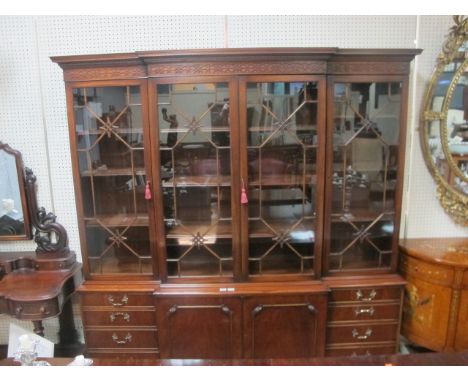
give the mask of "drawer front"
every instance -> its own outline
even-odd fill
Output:
[[[124,308],[128,306],[154,306],[154,299],[152,293],[145,294],[141,293],[113,292],[106,292],[102,293],[81,293],[81,300],[82,306],[96,306],[105,307]]]
[[[141,330],[133,328],[121,329],[115,330],[111,329],[101,330],[85,329],[86,344],[87,342],[88,349],[99,348],[114,348],[118,349],[139,348],[158,348],[157,330]]]
[[[403,275],[407,277],[413,277],[427,281],[427,282],[449,286],[453,283],[454,273],[452,269],[446,267],[435,265],[405,256],[402,260],[400,265],[400,269]]]
[[[341,348],[326,348],[326,356],[334,357],[347,356],[351,356],[351,357],[355,356],[378,355],[392,354],[396,353],[396,344],[390,344],[392,345],[376,346],[355,347]]]
[[[330,301],[335,302],[349,302],[366,303],[375,301],[386,300],[400,300],[401,296],[402,287],[384,287],[386,288],[379,287],[375,288],[371,287],[360,288],[340,289],[333,289],[330,297]]]
[[[84,324],[88,326],[156,326],[156,314],[155,310],[118,310],[96,311],[88,311],[84,310],[82,313]]]
[[[368,303],[370,304],[352,305],[330,305],[328,311],[328,322],[343,321],[361,321],[368,320],[391,319],[399,320],[400,311],[400,303],[388,304],[381,305]]]
[[[13,310],[16,318],[26,320],[40,320],[43,318],[45,318],[58,315],[60,313],[60,309],[57,303],[57,299],[53,299],[49,300],[33,302],[28,302],[12,301],[11,304],[10,309]]]
[[[327,344],[350,343],[366,343],[380,341],[391,341],[396,342],[397,336],[398,324],[386,324],[382,325],[374,324],[358,324],[342,326],[329,326],[327,329]]]

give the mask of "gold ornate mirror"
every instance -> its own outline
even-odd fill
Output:
[[[437,184],[437,195],[445,211],[459,224],[468,226],[468,40],[468,18],[464,16],[454,16],[455,25],[451,29],[449,34],[438,57],[437,64],[426,92],[421,119],[420,137],[425,161]]]

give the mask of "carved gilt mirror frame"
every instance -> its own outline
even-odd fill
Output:
[[[464,16],[454,16],[455,25],[451,28],[448,36],[438,57],[436,66],[425,94],[423,109],[421,115],[420,136],[422,149],[425,161],[437,185],[437,196],[442,206],[455,222],[464,226],[468,226],[468,40],[468,18]]]

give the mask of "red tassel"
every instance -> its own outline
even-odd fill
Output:
[[[244,187],[242,187],[241,192],[241,204],[247,204],[248,202],[248,200],[246,192]]]
[[[145,199],[147,200],[151,200],[152,198],[152,196],[150,186],[150,182],[148,181],[146,182],[145,193]]]

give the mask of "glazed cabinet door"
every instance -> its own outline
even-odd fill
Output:
[[[241,337],[241,316],[242,312],[240,299],[235,297],[160,297],[158,301],[158,321],[160,329],[160,349],[162,358],[223,359],[241,358],[242,354]]]
[[[238,182],[237,167],[232,162],[238,160],[238,142],[236,124],[236,83],[226,78],[159,79],[151,84],[150,100],[154,127],[153,151],[156,167],[155,177],[160,179],[157,207],[159,247],[163,280],[175,280],[183,278],[233,278],[239,257],[238,222],[238,203],[232,203],[239,193],[236,186]]]
[[[363,76],[359,77],[331,77],[328,92],[327,173],[325,252],[327,259],[325,263],[325,271],[330,274],[341,272],[362,272],[395,270],[400,213],[402,177],[404,158],[405,128],[407,92],[406,82],[400,77],[379,78]]]
[[[326,295],[309,295],[307,296],[277,296],[247,297],[244,302],[244,358],[300,358],[324,356],[325,340],[326,306]]]
[[[325,83],[320,76],[259,76],[248,77],[240,82],[240,102],[241,156],[242,160],[241,181],[242,247],[244,256],[243,271],[251,277],[267,277],[271,275],[298,275],[310,277],[316,274],[321,250],[321,227],[324,159]]]
[[[76,83],[68,85],[67,92],[69,107],[70,136],[75,177],[75,188],[77,199],[81,244],[85,271],[92,277],[100,275],[121,274],[152,275],[153,269],[150,228],[152,219],[151,178],[148,144],[148,125],[146,107],[146,83],[142,81],[124,81],[114,82],[99,81],[90,83]]]

